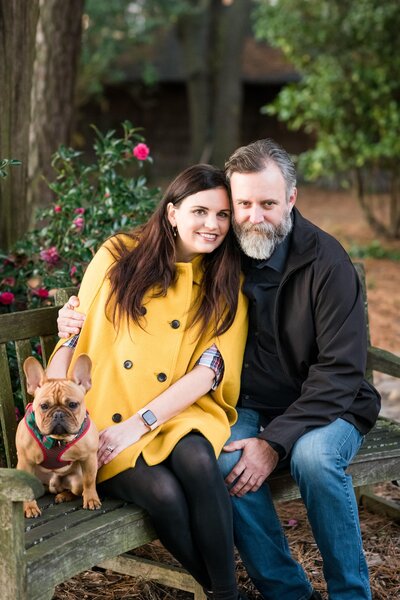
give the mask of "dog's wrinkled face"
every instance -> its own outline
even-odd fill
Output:
[[[48,379],[40,363],[31,356],[24,363],[24,371],[26,376],[28,392],[34,395],[32,408],[34,412],[37,426],[43,435],[58,437],[66,437],[78,433],[86,415],[86,409],[84,401],[85,394],[91,387],[90,373],[91,369],[91,361],[87,355],[82,354],[78,358],[73,369],[72,375],[67,379]]]
[[[47,435],[65,436],[78,433],[86,414],[86,410],[84,402],[84,390],[72,381],[64,380],[50,380],[36,390],[32,408],[34,412],[37,425],[42,434]]]

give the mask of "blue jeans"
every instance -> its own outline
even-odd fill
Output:
[[[340,418],[327,426],[317,428],[303,435],[293,447],[290,463],[291,474],[299,486],[316,542],[323,558],[323,568],[330,600],[371,600],[368,570],[362,547],[357,505],[350,476],[344,471],[360,447],[363,437],[353,425]],[[265,600],[307,600],[312,592],[312,588],[301,566],[291,556],[287,541],[273,504],[269,487],[266,483],[256,492],[250,492],[241,498],[232,496],[235,543],[249,575]],[[259,432],[259,413],[250,409],[239,409],[238,422],[233,426],[230,441],[257,436]],[[220,454],[219,465],[225,478],[240,458],[241,451]]]

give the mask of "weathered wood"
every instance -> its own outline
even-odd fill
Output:
[[[145,580],[149,579],[157,582],[163,585],[191,592],[194,594],[195,600],[206,600],[206,597],[200,585],[182,568],[171,565],[167,565],[157,562],[137,557],[131,554],[124,554],[102,562],[98,566],[102,568]]]
[[[400,504],[372,493],[370,486],[365,486],[357,490],[360,504],[366,509],[377,514],[380,514],[387,517],[396,522],[400,523]]]
[[[49,335],[53,335],[57,332],[56,321],[59,307],[44,307],[46,308],[35,309],[0,315],[0,344],[12,340],[25,340],[37,337]]]
[[[15,444],[15,436],[17,425],[15,408],[13,398],[12,386],[8,363],[6,344],[2,343],[0,346],[0,418],[1,430],[4,446],[6,463],[8,467],[12,467],[16,465],[17,459]]]
[[[370,347],[368,350],[368,368],[380,372],[390,375],[394,377],[400,378],[400,357],[388,351],[375,347]]]
[[[58,339],[58,337],[54,335],[49,336],[41,336],[40,341],[42,352],[42,358],[44,367],[46,367],[49,359]]]
[[[23,369],[23,363],[28,357],[32,355],[32,348],[30,340],[24,340],[19,340],[15,342],[15,347],[17,359],[21,393],[22,393],[24,408],[32,400],[26,389],[25,375]]]
[[[73,295],[77,295],[78,291],[79,290],[75,287],[70,287],[66,288],[61,288],[56,290],[55,297],[55,301],[56,305],[63,305],[68,301],[69,297]]]
[[[43,494],[44,490],[42,483],[35,476],[23,471],[18,471],[15,469],[0,469],[0,501],[17,502],[32,500]]]
[[[9,501],[3,501],[0,496],[0,582],[1,596],[2,600],[24,600],[26,597],[26,564],[24,560],[24,536],[22,504]]]

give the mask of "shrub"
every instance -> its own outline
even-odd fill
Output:
[[[9,254],[0,254],[0,313],[50,304],[56,289],[60,287],[78,286],[88,263],[101,243],[109,236],[118,231],[132,228],[142,223],[153,209],[159,195],[159,189],[149,189],[141,170],[144,164],[152,161],[143,136],[127,121],[122,124],[123,136],[119,139],[112,130],[103,136],[95,127],[94,158],[92,163],[84,162],[82,152],[62,146],[53,156],[52,163],[56,176],[54,182],[48,184],[54,193],[54,203],[37,211],[34,229],[26,234],[15,246]]]

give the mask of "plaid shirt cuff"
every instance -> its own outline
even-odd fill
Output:
[[[210,368],[214,371],[215,377],[211,389],[213,391],[215,391],[222,379],[224,372],[224,361],[216,345],[214,344],[205,351],[196,363],[196,365],[201,365],[206,366]]]
[[[79,338],[79,334],[76,334],[69,338],[66,342],[61,345],[64,347],[75,348],[77,345]]]

